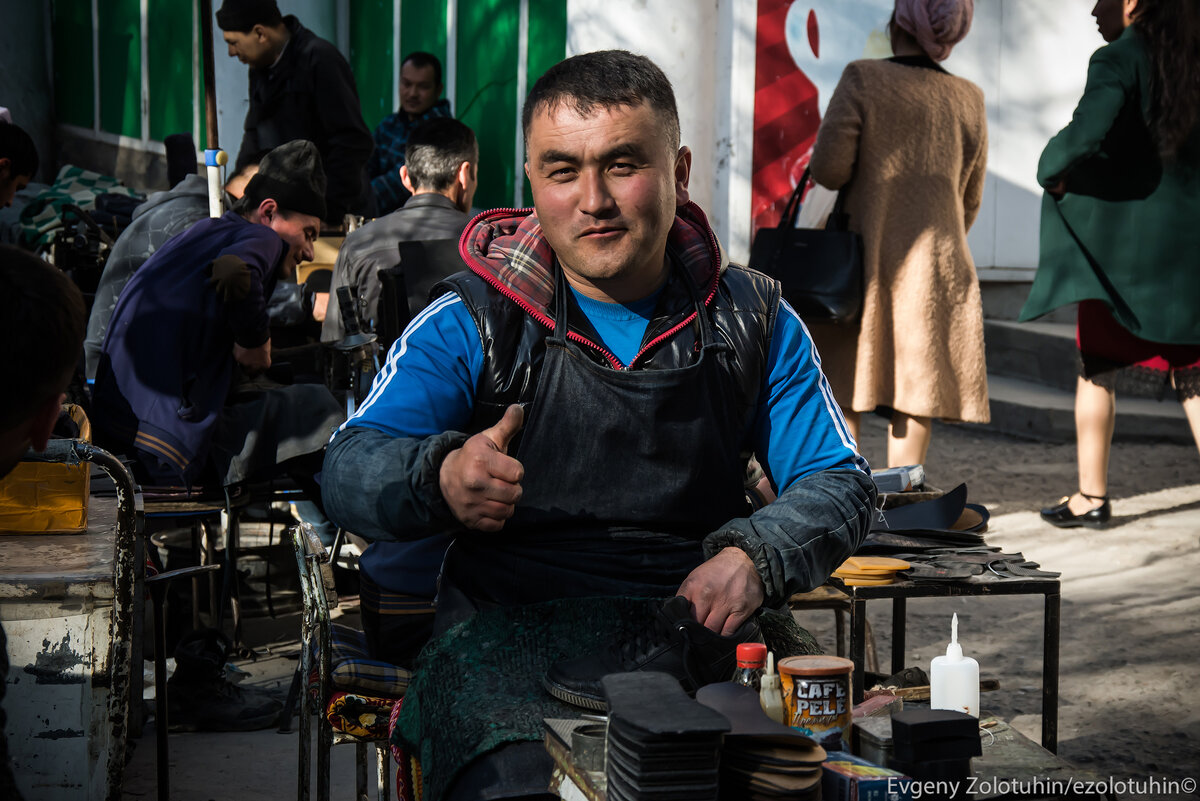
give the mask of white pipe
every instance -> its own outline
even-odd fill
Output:
[[[513,208],[522,208],[524,204],[523,194],[524,156],[523,130],[521,122],[523,105],[528,77],[529,0],[520,0],[519,7],[518,59],[516,87],[515,153],[513,171],[514,184],[513,193]]]
[[[140,81],[141,85],[140,100],[140,136],[143,141],[148,141],[150,137],[149,102],[150,95],[149,60],[149,35],[148,24],[149,0],[140,0],[139,16],[140,50]]]
[[[447,0],[447,10],[446,27],[447,37],[445,75],[446,96],[453,111],[458,112],[456,101],[457,65],[457,28],[458,6],[457,0]]]
[[[198,149],[201,139],[201,109],[204,103],[201,74],[201,58],[199,0],[192,0],[192,96],[193,100],[192,115],[192,124],[193,142]],[[197,151],[198,160],[203,157],[202,151]]]
[[[403,54],[401,50],[401,0],[393,0],[393,99],[392,110],[397,112],[400,108],[400,77]]]
[[[209,207],[210,217],[217,218],[222,216],[223,212],[223,206],[221,194],[222,190],[222,184],[219,166],[212,165],[206,167],[208,182]]]

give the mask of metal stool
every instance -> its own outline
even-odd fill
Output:
[[[236,567],[237,525],[237,512],[250,503],[250,495],[239,488],[224,488],[215,491],[191,490],[173,487],[143,487],[142,492],[143,511],[147,519],[165,521],[189,521],[192,531],[192,546],[200,564],[216,567],[214,539],[209,534],[203,523],[216,519],[218,527],[224,538],[226,563],[231,568],[226,570],[218,593],[215,576],[212,571],[197,571],[191,572],[192,608],[192,625],[195,630],[201,627],[198,598],[200,573],[209,572],[209,611],[214,627],[220,629],[223,624],[226,605],[232,609],[236,642],[240,641],[240,610],[233,578]]]

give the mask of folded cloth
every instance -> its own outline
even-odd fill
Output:
[[[336,692],[331,696],[329,706],[325,713],[328,721],[334,729],[360,738],[376,740],[388,737],[390,715],[397,699],[372,696],[356,693]]]
[[[122,185],[118,179],[90,171],[71,165],[64,165],[51,185],[23,209],[20,216],[24,240],[36,249],[48,246],[57,231],[63,227],[62,214],[64,207],[69,204],[75,205],[85,211],[94,210],[97,197],[102,194],[123,194],[144,199],[139,193]]]

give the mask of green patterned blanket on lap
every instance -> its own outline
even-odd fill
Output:
[[[20,215],[23,240],[34,248],[40,250],[52,241],[56,232],[62,225],[62,210],[67,205],[75,205],[86,211],[94,210],[97,196],[108,193],[125,195],[131,197],[141,197],[141,194],[123,185],[118,179],[70,165],[65,165],[60,170],[54,182],[23,209]]]

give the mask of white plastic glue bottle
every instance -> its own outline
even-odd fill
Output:
[[[947,647],[945,656],[937,656],[932,660],[930,673],[931,693],[931,708],[966,712],[974,717],[979,718],[979,668],[976,659],[964,656],[957,638],[958,627],[957,614],[953,615],[952,622],[952,637]]]

